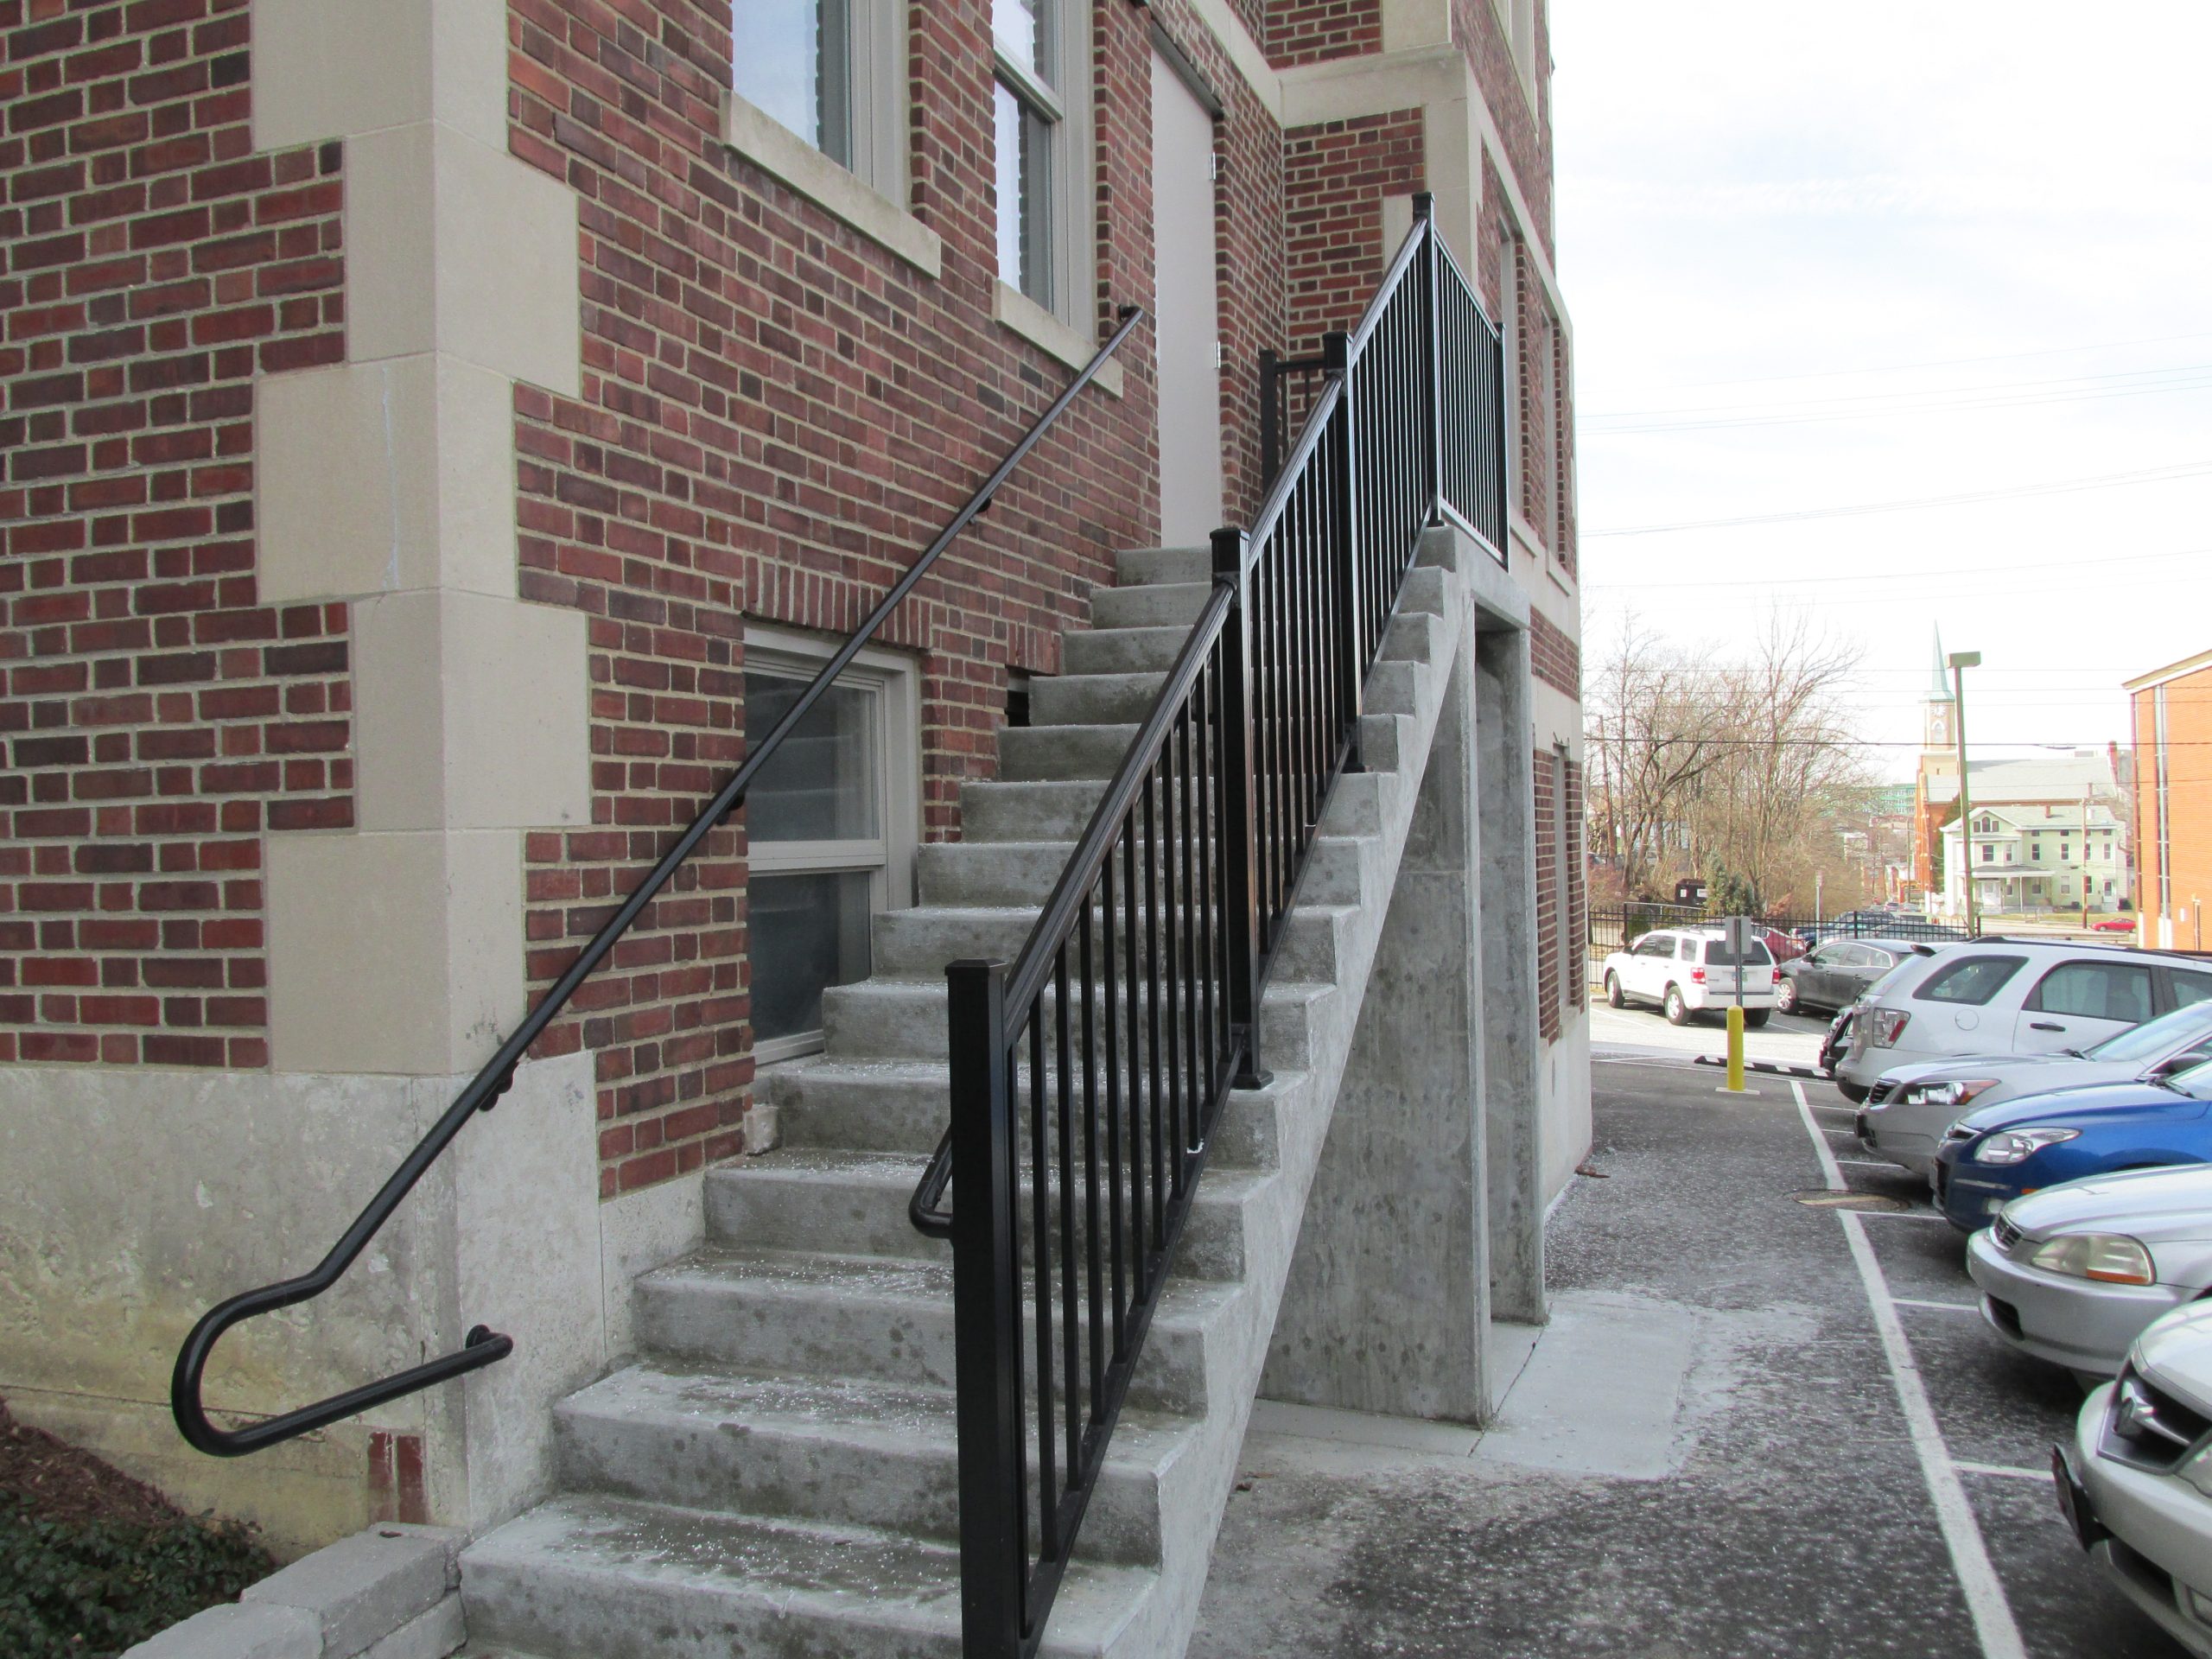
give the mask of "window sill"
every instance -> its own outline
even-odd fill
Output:
[[[722,142],[733,150],[931,278],[942,275],[943,240],[918,219],[731,90],[724,88]]]
[[[999,280],[994,283],[994,316],[1001,325],[1077,371],[1088,365],[1101,343],[1088,338],[1009,284]],[[1109,395],[1118,399],[1123,395],[1123,373],[1120,362],[1109,359],[1093,382]]]

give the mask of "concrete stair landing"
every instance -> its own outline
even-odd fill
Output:
[[[957,1659],[960,1645],[950,1251],[912,1231],[906,1204],[948,1117],[944,963],[958,957],[1018,950],[1210,589],[1205,549],[1125,552],[1117,588],[1094,595],[1095,628],[1067,640],[1065,675],[1033,687],[1033,728],[1002,734],[1001,780],[966,786],[963,842],[920,849],[920,906],[877,918],[873,979],[826,993],[824,1052],[763,1077],[784,1135],[780,1150],[708,1172],[703,1246],[636,1281],[636,1360],[556,1407],[557,1496],[476,1541],[462,1556],[463,1592],[475,1659]],[[1187,1643],[1331,1108],[1336,1095],[1465,609],[1451,567],[1417,568],[1371,684],[1363,773],[1346,779],[1332,807],[1262,1018],[1267,1089],[1234,1095],[1044,1645],[1048,1655],[1172,1659]]]

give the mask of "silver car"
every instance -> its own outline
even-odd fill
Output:
[[[1984,1317],[2007,1341],[2027,1353],[2076,1371],[2109,1376],[2118,1372],[2130,1345],[2153,1319],[2212,1289],[2212,1164],[2122,1172],[2067,1183],[2011,1201],[1991,1227],[1972,1236],[1967,1248],[1967,1271],[1983,1294]]]
[[[1923,1176],[1931,1175],[1936,1147],[1951,1125],[1973,1111],[2022,1096],[2169,1076],[2212,1059],[2212,1000],[2189,1004],[2076,1052],[1974,1056],[1894,1067],[1878,1076],[1855,1120],[1859,1141],[1868,1152]]]
[[[2092,1392],[2082,1407],[2071,1443],[2054,1448],[2054,1472],[2061,1510],[2094,1562],[2131,1600],[2192,1654],[2212,1659],[2212,1306],[2199,1306],[2171,1313],[2141,1335],[2120,1379]]]

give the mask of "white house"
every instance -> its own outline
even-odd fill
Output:
[[[1963,860],[1960,855],[1961,826],[1956,821],[1943,826],[1944,913],[1962,916],[1967,907],[1964,881],[1970,871],[1978,911],[1987,913],[2080,909],[2085,899],[2092,911],[2112,912],[2131,897],[2124,836],[2118,818],[2106,805],[2093,802],[2086,810],[2079,804],[2010,804],[1973,807],[1971,847]]]

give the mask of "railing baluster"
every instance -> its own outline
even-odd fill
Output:
[[[1036,1331],[1040,1549],[1046,1559],[1062,1554],[1058,1533],[1053,1397],[1055,1366],[1052,1348],[1052,1241],[1049,1214],[1050,1171],[1046,1100],[1046,1065],[1044,1020],[1034,1004],[1024,1013],[1030,1030],[1032,1236]]]
[[[1064,1379],[1062,1402],[1069,1483],[1071,1486],[1081,1465],[1081,1327],[1078,1319],[1078,1280],[1080,1269],[1076,1247],[1071,1090],[1071,1016],[1066,945],[1057,951],[1054,971],[1054,1055],[1058,1074],[1053,1091],[1057,1154],[1062,1312],[1061,1340]]]
[[[1124,1351],[1128,1285],[1124,1257],[1125,1243],[1122,1110],[1118,964],[1116,956],[1116,865],[1110,855],[1102,867],[1100,906],[1105,1107],[1109,1217],[1112,1353],[1118,1358]]]

